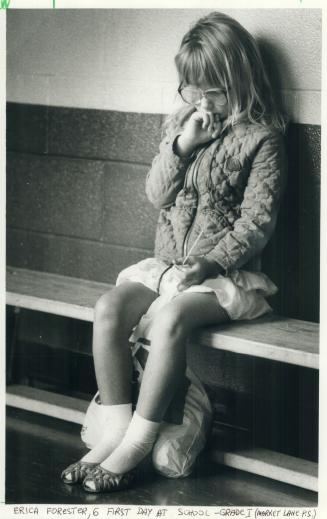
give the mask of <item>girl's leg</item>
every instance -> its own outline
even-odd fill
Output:
[[[189,335],[197,328],[226,322],[229,318],[225,311],[218,303],[216,295],[212,293],[186,293],[177,297],[168,305],[164,309],[154,324],[153,331],[153,339],[150,352],[142,382],[137,407],[138,414],[151,421],[161,422],[177,388],[182,381],[186,366],[186,342]]]
[[[151,348],[144,373],[137,406],[137,410],[122,442],[108,458],[101,463],[102,467],[116,474],[126,473],[135,467],[150,451],[156,438],[159,427],[168,406],[185,373],[186,363],[186,341],[188,336],[193,330],[202,326],[217,324],[228,320],[226,313],[219,305],[215,294],[191,293],[185,293],[175,298],[160,311],[158,316],[155,320],[151,332]]]
[[[132,418],[131,390],[132,374],[132,366],[128,340],[133,328],[157,296],[157,294],[140,283],[126,282],[101,297],[96,304],[93,332],[93,351],[96,376],[102,405],[100,409],[104,416],[106,424],[102,433],[102,440],[76,464],[71,465],[63,473],[63,479],[68,483],[74,483],[80,481],[90,467],[84,463],[99,463],[103,460],[115,449],[122,439]]]
[[[96,304],[93,331],[93,355],[97,382],[102,404],[107,405],[115,405],[129,403],[131,398],[132,364],[128,340],[131,334],[132,330],[157,296],[157,294],[140,283],[125,282],[102,296]]]

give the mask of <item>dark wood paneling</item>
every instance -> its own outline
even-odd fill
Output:
[[[152,159],[157,150],[160,139],[161,127],[161,115],[155,114],[141,114],[135,113],[87,109],[49,107],[49,154],[79,157],[87,157],[141,163],[149,163]]]
[[[114,160],[145,164],[150,163],[157,152],[161,134],[162,115],[89,109],[70,108],[12,103],[7,103],[7,149],[11,151],[29,152],[52,155],[84,158]]]
[[[97,281],[115,283],[118,273],[124,268],[153,254],[153,251],[124,247],[78,239],[14,229],[9,229],[7,233],[7,263],[10,265],[55,273]]]
[[[42,154],[47,154],[48,138],[48,107],[43,105],[31,105],[25,104],[7,103],[6,136],[6,144],[8,150],[15,151]]]
[[[195,344],[191,344],[188,349],[188,361],[190,365],[199,378],[204,381],[207,385],[217,387],[217,391],[222,387],[231,392],[242,392],[244,393],[251,392],[253,381],[253,359],[249,356],[245,356],[221,351],[206,347],[200,347]]]
[[[101,240],[103,206],[103,188],[104,182],[103,175],[104,167],[103,162],[32,155],[16,153],[9,153],[7,161],[7,225],[12,227],[52,234],[60,236],[68,236],[96,240]]]
[[[278,363],[256,358],[253,394],[254,401],[253,416],[253,436],[257,445],[314,461],[318,461],[318,426],[319,376],[317,371],[301,367]]]
[[[320,236],[320,168],[321,142],[320,127],[314,126],[292,124],[286,137],[288,160],[288,181],[278,220],[276,231],[271,241],[265,249],[263,257],[263,269],[275,282],[279,288],[279,292],[272,300],[272,305],[277,312],[295,318],[318,322],[319,318],[319,287],[320,283],[319,272]]]

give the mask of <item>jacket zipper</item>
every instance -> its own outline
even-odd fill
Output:
[[[199,168],[201,162],[205,152],[206,148],[204,148],[199,154],[195,161],[193,170],[192,175],[192,183],[194,188],[198,195],[197,182],[197,175]],[[182,246],[182,257],[185,258],[187,254],[187,247],[190,235],[194,225],[197,213],[197,209],[196,209],[193,220],[192,221],[184,237],[183,243]]]

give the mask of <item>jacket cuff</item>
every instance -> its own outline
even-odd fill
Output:
[[[195,158],[196,154],[196,151],[193,151],[190,155],[182,157],[177,153],[177,140],[180,135],[181,134],[179,134],[175,136],[172,143],[172,150],[174,155],[180,160],[185,163],[187,163],[191,161]]]
[[[206,258],[212,261],[214,261],[221,267],[223,272],[221,273],[225,276],[229,276],[230,272],[232,269],[226,255],[216,254],[218,253],[213,250],[211,251],[205,255]]]

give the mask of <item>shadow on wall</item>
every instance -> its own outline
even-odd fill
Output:
[[[275,95],[276,101],[282,112],[282,113],[287,114],[287,107],[282,93],[283,91],[283,85],[292,85],[296,84],[296,78],[293,76],[290,56],[285,51],[285,47],[281,46],[276,46],[266,39],[262,38],[258,38],[257,41],[259,47],[269,80],[273,88]],[[281,74],[281,70],[280,63],[283,63],[283,77]]]
[[[286,189],[279,216],[275,233],[271,241],[265,249],[263,258],[264,270],[272,278],[279,288],[279,292],[272,300],[272,304],[276,312],[296,318],[314,321],[319,321],[319,296],[320,280],[319,276],[320,232],[320,126],[291,124],[291,120],[287,129],[285,138],[288,161],[288,176]],[[288,57],[283,48],[276,47],[265,39],[260,39],[258,43],[267,69],[268,76],[276,94],[276,100],[283,113],[286,113],[282,91],[282,84],[295,84],[291,73],[292,67],[283,67],[283,78],[281,77],[279,62],[287,63]],[[288,75],[285,79],[285,70]]]

